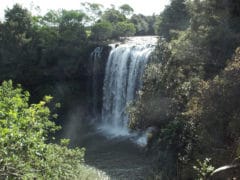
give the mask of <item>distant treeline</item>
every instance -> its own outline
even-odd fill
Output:
[[[20,83],[33,85],[46,82],[46,81],[72,79],[82,76],[86,76],[90,67],[88,63],[89,55],[96,45],[103,44],[112,40],[117,39],[121,36],[144,35],[151,35],[155,34],[158,20],[158,16],[146,16],[139,14],[134,14],[134,10],[129,5],[125,4],[117,8],[113,7],[103,10],[103,6],[99,4],[89,3],[82,3],[81,10],[59,10],[55,11],[51,10],[42,16],[33,16],[30,11],[24,8],[20,5],[16,4],[11,8],[5,10],[5,17],[3,22],[0,22],[0,81],[7,79],[12,79]]]

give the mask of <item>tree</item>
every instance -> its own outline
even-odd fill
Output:
[[[21,5],[17,4],[15,4],[12,9],[7,9],[5,12],[5,16],[6,24],[10,27],[15,29],[15,31],[13,32],[16,36],[16,34],[21,34],[27,32],[28,32],[31,27],[31,16],[30,12],[26,9],[22,8]]]
[[[58,11],[51,10],[47,12],[41,19],[41,24],[45,25],[46,26],[56,27],[59,26],[61,14],[61,11],[58,10]]]
[[[152,35],[156,34],[155,31],[157,23],[158,18],[154,15],[150,16],[145,16],[141,14],[135,14],[131,17],[130,22],[132,22],[133,23],[136,29],[136,35]]]
[[[215,147],[222,147],[227,146],[230,148],[234,148],[239,145],[238,139],[240,135],[238,129],[240,128],[240,124],[238,120],[240,116],[239,111],[240,102],[238,98],[239,94],[238,90],[240,86],[239,82],[240,76],[240,48],[237,48],[235,54],[231,60],[229,60],[227,65],[223,71],[219,75],[215,76],[212,80],[206,81],[201,81],[199,85],[198,93],[192,98],[188,105],[188,110],[186,114],[195,122],[198,123],[201,128],[201,132],[203,137],[208,137],[208,140],[204,139],[209,146],[208,149],[211,149]],[[217,155],[218,156],[210,155],[216,158],[222,157],[224,161],[224,155],[221,156]],[[237,157],[237,152],[233,152]]]
[[[111,23],[115,24],[119,22],[125,21],[126,19],[125,15],[123,14],[119,11],[114,8],[110,8],[112,9],[108,9],[103,13],[102,18],[103,21],[107,21]]]
[[[131,6],[127,4],[124,4],[119,7],[119,8],[122,14],[125,14],[123,15],[127,16],[131,15],[134,11],[134,10]]]
[[[186,4],[186,0],[171,0],[171,1],[170,5],[166,7],[164,11],[161,13],[160,17],[160,21],[158,29],[158,33],[159,35],[164,37],[168,41],[170,40],[174,32],[175,31],[179,31],[184,30],[188,27],[190,18]]]
[[[93,38],[93,39],[98,41],[101,40],[107,40],[107,39],[112,37],[113,28],[111,23],[110,22],[102,21],[104,22],[99,22],[93,25],[91,29],[91,38]]]
[[[82,23],[82,21],[85,16],[85,14],[80,11],[76,10],[72,10],[66,11],[68,10],[62,10],[60,20],[59,27],[59,31],[61,38],[64,42],[72,42],[81,43],[81,41],[85,41],[86,39],[86,34],[85,29]]]
[[[92,24],[96,22],[101,16],[102,14],[102,10],[103,6],[102,4],[94,3],[84,2],[86,3],[81,3],[81,4],[84,8],[83,12],[84,11],[86,15],[86,19],[87,23],[89,20],[91,25]]]
[[[22,8],[19,4],[15,4],[12,9],[7,9],[5,13],[5,21],[2,26],[2,33],[1,31],[2,36],[1,41],[2,47],[1,45],[2,64],[0,68],[4,68],[3,71],[2,76],[10,76],[11,78],[22,77],[23,75],[23,69],[25,69],[27,64],[31,63],[34,58],[34,53],[32,49],[33,38],[32,19],[30,12],[26,9]],[[17,69],[22,69],[18,71],[14,71]]]
[[[239,33],[240,29],[240,26],[238,22],[239,22],[240,16],[240,2],[236,0],[229,0],[227,4],[229,9],[230,16],[229,19],[230,21],[229,25],[234,31],[234,32],[238,33],[237,32]]]
[[[205,59],[205,69],[207,77],[205,78],[211,78],[215,76],[220,71],[225,67],[226,60],[231,57],[237,45],[236,41],[238,40],[237,36],[234,31],[229,24],[231,24],[232,19],[230,19],[229,11],[231,11],[229,6],[229,2],[225,0],[218,1],[214,0],[206,0],[202,1],[196,0],[189,4],[189,8],[191,16],[191,20],[190,27],[192,40],[193,44],[197,47],[206,48],[205,54],[206,58]],[[225,35],[228,34],[228,36]]]
[[[139,35],[146,35],[148,33],[149,29],[149,25],[146,19],[146,16],[145,16],[141,14],[137,14],[139,15],[134,14],[131,18],[130,20],[134,25],[136,29],[136,34]]]
[[[125,21],[126,22],[120,22],[116,23],[115,27],[114,28],[113,35],[114,37],[118,37],[123,36],[121,37],[131,36],[135,34],[136,32],[136,28],[135,30],[134,24],[130,23]]]

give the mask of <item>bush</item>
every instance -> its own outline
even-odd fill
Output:
[[[4,81],[0,87],[0,165],[0,179],[60,179],[82,179],[83,175],[88,176],[91,174],[98,174],[83,165],[84,159],[84,148],[67,149],[68,140],[61,140],[61,145],[53,144],[47,144],[48,134],[61,128],[52,121],[50,121],[53,117],[47,105],[51,101],[52,97],[48,96],[45,96],[43,101],[41,101],[37,104],[29,104],[29,99],[30,95],[27,91],[23,91],[19,84],[15,89],[12,82],[13,81]]]

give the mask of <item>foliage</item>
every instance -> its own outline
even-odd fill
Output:
[[[155,31],[157,24],[157,20],[158,20],[157,16],[154,15],[150,16],[145,16],[141,14],[136,14],[132,15],[132,16],[130,20],[135,26],[136,30],[136,35],[155,35]]]
[[[31,16],[29,12],[25,9],[22,9],[20,5],[19,4],[15,4],[12,9],[7,9],[5,12],[5,17],[8,26],[13,27],[15,28],[15,32],[12,32],[17,34],[24,33],[26,31],[28,31],[31,25]]]
[[[136,31],[134,25],[134,24],[126,22],[127,21],[122,21],[124,22],[120,22],[116,23],[115,28],[114,26],[113,37],[133,36],[134,35]]]
[[[0,154],[1,158],[0,163],[0,175],[1,179],[79,179],[83,179],[86,174],[91,173],[96,174],[96,173],[83,165],[84,149],[77,148],[73,149],[68,149],[67,147],[69,140],[61,140],[61,145],[46,143],[48,139],[49,133],[52,133],[59,129],[51,119],[53,119],[50,111],[47,105],[51,100],[52,96],[45,96],[44,99],[37,104],[29,104],[30,95],[27,91],[23,91],[20,86],[14,88],[12,81],[4,81],[0,87],[0,130],[1,134],[0,139]]]
[[[238,156],[239,138],[239,97],[239,74],[239,49],[237,49],[233,58],[231,58],[232,54],[239,44],[239,34],[240,30],[235,20],[239,18],[239,2],[235,0],[229,1],[202,0],[186,1],[178,1],[172,0],[169,6],[166,7],[157,23],[159,27],[159,34],[162,38],[157,46],[147,67],[143,79],[144,83],[138,99],[129,106],[130,127],[134,129],[141,129],[145,130],[152,126],[158,129],[149,145],[156,151],[160,162],[168,162],[167,167],[169,168],[162,169],[163,164],[159,163],[161,177],[189,179],[197,178],[197,174],[191,171],[197,159],[203,159],[210,156],[215,167],[220,166],[227,163]],[[166,98],[168,100],[167,109],[161,113]],[[204,171],[209,169],[198,169]],[[200,165],[205,166],[204,162]]]
[[[234,57],[228,64],[224,70],[217,76],[213,79],[208,81],[202,81],[200,85],[199,84],[198,94],[189,101],[188,108],[186,115],[190,117],[194,121],[199,123],[204,130],[201,133],[203,137],[212,137],[205,140],[205,144],[211,144],[211,147],[208,147],[208,149],[213,151],[218,147],[230,146],[228,148],[233,148],[234,156],[237,156],[236,147],[238,144],[238,139],[240,135],[238,131],[240,127],[238,120],[239,114],[239,102],[238,98],[239,94],[238,87],[239,89],[239,70],[240,66],[239,61],[240,53],[240,49],[238,48]],[[218,158],[223,160],[229,156],[225,154],[227,152],[222,150],[221,154],[222,154],[221,158]],[[211,156],[217,158],[213,155]]]
[[[92,34],[91,38],[98,40],[105,40],[111,38],[112,38],[116,39],[120,37],[131,36],[135,35],[136,31],[136,30],[133,23],[129,22],[126,16],[130,14],[133,10],[129,5],[125,4],[123,4],[118,10],[113,7],[104,11],[100,20],[92,26]]]
[[[159,18],[158,27],[156,31],[157,31],[160,36],[162,36],[168,40],[168,41],[172,39],[172,38],[176,32],[177,31],[185,30],[188,26],[190,17],[189,18],[189,13],[187,9],[186,2],[186,0],[171,0],[171,1],[170,5],[165,8],[165,9],[161,14]]]
[[[14,5],[12,9],[7,9],[6,12],[5,16],[6,20],[2,25],[0,43],[1,45],[1,68],[3,72],[1,73],[3,77],[4,75],[13,77],[16,76],[21,76],[21,75],[26,67],[24,67],[23,63],[16,58],[23,59],[27,59],[26,64],[27,63],[33,59],[27,55],[29,54],[34,55],[34,53],[31,53],[33,39],[31,36],[32,32],[31,25],[31,16],[29,12],[25,9],[22,9],[20,5],[16,4],[17,5]],[[13,70],[17,68],[16,67],[21,70],[17,71]],[[13,67],[9,65],[14,64],[16,65]]]
[[[105,21],[107,21],[111,23],[115,24],[119,22],[125,21],[126,19],[125,15],[120,12],[121,11],[114,9],[116,8],[110,8],[112,9],[108,9],[105,11],[104,12],[102,16],[102,20]]]
[[[206,73],[206,78],[210,78],[214,77],[218,72],[224,68],[226,64],[226,60],[234,53],[234,50],[237,46],[236,41],[237,43],[236,35],[234,31],[228,25],[231,21],[229,12],[231,8],[225,0],[217,1],[212,1],[206,0],[201,2],[199,1],[195,1],[189,4],[189,10],[192,17],[190,27],[191,28],[192,42],[196,47],[205,48],[204,53],[205,55],[204,60],[205,66],[204,66]]]
[[[130,14],[134,11],[129,5],[125,4],[121,6],[117,9],[114,7],[104,10],[102,4],[90,3],[82,3],[82,10],[49,10],[44,16],[33,16],[30,11],[17,4],[5,11],[5,21],[1,22],[0,43],[0,80],[8,79],[10,78],[31,88],[43,82],[49,82],[70,79],[78,79],[82,77],[86,79],[89,72],[87,68],[92,63],[86,60],[93,49],[99,43],[103,44],[112,39],[117,39],[121,36],[130,36],[135,35],[139,23],[134,21],[130,21]],[[153,26],[155,22],[155,17],[150,17],[140,16],[148,25],[147,29],[143,31],[138,29],[139,33],[148,34],[153,33]]]
[[[112,37],[113,29],[112,24],[109,22],[103,22],[105,21],[96,23],[92,26],[91,33],[91,38],[93,38],[95,40],[106,40]]]
[[[8,79],[10,78],[30,88],[42,83],[70,79],[78,79],[82,77],[86,78],[89,72],[88,68],[92,62],[87,61],[89,54],[97,44],[101,43],[103,44],[112,39],[117,39],[121,36],[130,36],[135,35],[137,27],[138,34],[149,34],[153,33],[153,28],[155,21],[155,17],[146,17],[141,15],[139,22],[131,21],[130,14],[134,11],[129,5],[125,4],[121,6],[117,9],[114,7],[104,10],[102,5],[94,3],[82,3],[82,10],[49,10],[44,16],[33,16],[30,11],[17,4],[5,11],[5,20],[0,25],[1,29],[0,34],[0,80]],[[143,31],[140,24],[143,19],[148,24],[146,29]]]
[[[83,11],[85,12],[86,16],[86,18],[85,16],[87,22],[90,21],[90,24],[95,23],[96,23],[96,22],[102,14],[103,13],[102,10],[103,6],[102,4],[94,3],[85,2],[80,4],[82,5],[84,9]]]
[[[122,5],[118,8],[122,11],[120,12],[126,16],[131,15],[134,11],[134,10],[131,6],[127,4],[124,4]]]
[[[207,176],[209,176],[211,172],[215,171],[214,170],[214,168],[210,163],[211,158],[210,160],[210,158],[206,158],[202,163],[200,160],[197,160],[198,166],[197,166],[192,167],[198,172],[198,178],[199,180],[203,180],[207,178]]]
[[[59,26],[61,13],[62,12],[58,11],[51,10],[49,11],[42,17],[40,17],[40,21],[42,21],[39,23],[46,25],[44,26],[48,26],[52,27],[55,26]]]
[[[87,53],[92,50],[88,47],[93,45],[87,42],[86,30],[82,23],[83,19],[85,16],[81,11],[75,10],[65,11],[67,10],[50,11],[44,16],[35,17],[31,15],[29,11],[23,8],[19,5],[14,5],[13,8],[6,11],[5,20],[2,25],[3,32],[2,30],[0,41],[1,41],[0,52],[1,56],[0,69],[1,74],[0,79],[2,80],[10,78],[27,85],[32,86],[42,81],[55,80],[65,78],[70,76],[75,77],[79,75],[79,69],[83,67],[86,62],[85,59]],[[82,74],[87,73],[82,70]],[[59,70],[63,72],[59,74]]]

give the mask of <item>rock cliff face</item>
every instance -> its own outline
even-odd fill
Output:
[[[42,68],[40,73],[36,76],[27,79],[23,82],[19,80],[25,89],[27,89],[33,94],[32,99],[33,102],[37,101],[41,98],[46,94],[51,94],[56,102],[60,102],[63,106],[61,110],[65,111],[67,109],[79,105],[83,107],[85,111],[89,114],[92,110],[92,104],[93,90],[96,91],[97,99],[95,103],[99,112],[101,111],[102,97],[102,91],[103,83],[104,79],[105,67],[111,48],[110,46],[106,45],[93,45],[87,48],[88,50],[81,56],[74,60],[72,59],[65,58],[64,62],[60,62],[57,59],[57,63],[53,66],[49,66],[48,68]],[[95,78],[95,87],[93,87],[93,81]],[[102,51],[97,52],[97,49]],[[97,58],[94,62],[94,57]]]
[[[90,87],[91,91],[92,98],[91,109],[92,114],[96,117],[100,116],[102,105],[103,89],[103,85],[105,73],[105,69],[108,57],[111,50],[111,47],[109,46],[98,46],[100,47],[96,47],[90,56],[90,65],[89,70],[91,75],[91,79],[88,81],[89,83],[88,87]]]

